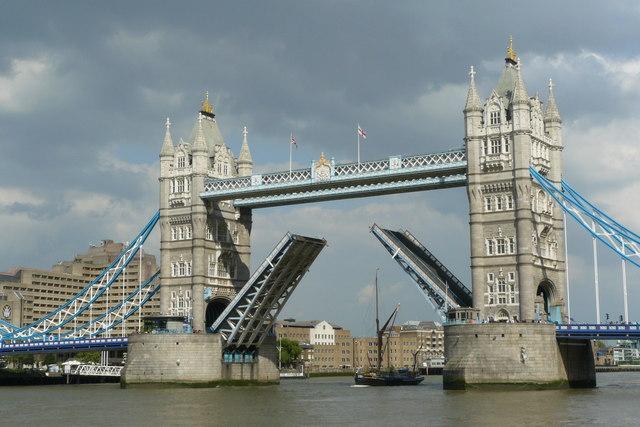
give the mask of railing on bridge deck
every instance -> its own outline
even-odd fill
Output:
[[[640,324],[562,324],[556,326],[556,335],[560,338],[583,339],[612,340],[635,340],[640,339]]]
[[[120,377],[124,366],[112,365],[67,365],[63,373],[66,375],[111,377]]]
[[[0,342],[0,355],[4,354],[31,353],[53,353],[70,352],[94,350],[111,350],[126,349],[128,344],[128,337],[116,337],[114,338],[96,338],[49,340],[6,342]]]
[[[465,185],[466,181],[466,154],[463,149],[459,149],[440,153],[406,156],[392,156],[387,159],[357,163],[336,164],[323,158],[317,162],[313,162],[310,168],[254,175],[246,177],[207,180],[204,191],[200,196],[205,199],[229,200],[236,198],[242,199],[238,205],[256,205],[265,204],[261,197],[287,194],[290,198],[292,193],[300,194],[322,189],[341,190],[341,198],[354,197],[382,191],[388,192],[392,189],[373,187],[379,185],[394,183],[399,191],[414,191],[431,187],[436,188]],[[357,193],[344,191],[345,187],[361,186]],[[327,194],[318,194],[319,198],[327,197]],[[248,202],[247,198],[258,198]],[[297,199],[298,203],[306,201]]]

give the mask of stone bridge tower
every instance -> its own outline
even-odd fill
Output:
[[[562,152],[561,121],[550,80],[546,109],[537,95],[529,97],[522,76],[521,64],[510,39],[507,50],[504,69],[498,83],[485,101],[481,101],[475,82],[475,71],[471,68],[468,94],[464,110],[466,147],[468,162],[468,194],[470,214],[471,261],[474,306],[484,319],[529,321],[544,317],[556,321],[566,321],[566,274],[563,212],[531,179],[528,168],[533,166],[555,183],[559,183],[562,175]]]
[[[227,178],[251,175],[253,165],[247,140],[247,129],[243,129],[243,142],[237,159],[222,138],[214,111],[206,94],[190,136],[174,146],[170,131],[170,124],[167,118],[165,137],[160,155],[161,284],[160,296],[162,315],[188,315],[192,320],[193,329],[203,331],[210,326],[235,294],[249,278],[250,268],[250,235],[252,222],[251,211],[247,209],[235,209],[230,202],[205,202],[198,196],[203,190],[206,178]]]

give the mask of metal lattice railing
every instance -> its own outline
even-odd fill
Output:
[[[412,168],[426,166],[439,165],[451,163],[461,162],[466,160],[466,154],[464,150],[455,150],[457,151],[452,151],[427,155],[419,155],[402,158],[402,168]]]
[[[345,178],[352,177],[356,178],[360,176],[367,177],[377,173],[400,172],[420,168],[461,163],[466,161],[466,154],[464,149],[456,150],[432,154],[424,154],[405,157],[393,156],[386,159],[357,163],[331,164],[332,171],[331,176]],[[221,179],[210,179],[205,184],[205,192],[214,192],[244,189],[261,186],[302,183],[313,182],[314,178],[312,168],[253,175],[249,177],[244,177]]]
[[[124,366],[106,365],[73,365],[64,373],[69,375],[88,376],[117,377],[120,377]]]
[[[63,305],[29,325],[2,335],[2,340],[20,340],[42,338],[56,333],[61,336],[61,329],[91,307],[98,298],[117,281],[123,271],[134,258],[159,220],[159,211],[150,220],[136,237],[115,260],[81,291]]]

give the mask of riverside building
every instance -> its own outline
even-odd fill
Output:
[[[308,372],[326,372],[349,371],[353,370],[353,340],[350,331],[324,320],[298,321],[294,319],[286,319],[276,324],[276,331],[277,339],[285,338],[299,343],[303,349],[301,360]]]
[[[416,368],[423,367],[429,360],[444,357],[444,332],[441,324],[431,321],[409,321],[401,325],[392,327],[390,331],[386,332],[383,337],[383,356],[381,365],[384,367],[389,366],[397,368],[405,367],[412,368],[416,363]],[[378,362],[376,337],[361,337],[353,339],[353,347],[354,367],[363,368],[375,367]]]

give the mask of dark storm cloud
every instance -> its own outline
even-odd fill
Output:
[[[0,168],[5,197],[26,198],[12,202],[0,198],[0,218],[11,239],[21,245],[0,249],[0,269],[16,264],[47,265],[102,237],[127,238],[157,206],[156,163],[166,115],[172,117],[174,141],[188,133],[204,89],[210,90],[226,140],[238,152],[240,125],[248,124],[255,163],[285,164],[283,143],[293,129],[302,145],[295,159],[303,165],[323,151],[340,159],[353,158],[354,124],[359,121],[371,135],[363,148],[366,158],[447,149],[462,146],[462,112],[469,64],[476,64],[482,96],[487,96],[499,77],[507,37],[513,33],[529,93],[546,97],[547,77],[555,77],[559,105],[567,130],[567,154],[581,160],[577,137],[595,147],[604,131],[588,132],[584,129],[622,120],[627,131],[611,138],[620,140],[634,134],[632,122],[639,108],[637,63],[640,52],[639,6],[632,2],[523,2],[367,2],[345,1],[305,2],[0,2]],[[375,220],[380,205],[406,200],[427,200],[436,210],[457,220],[459,244],[437,243],[444,258],[468,277],[466,206],[463,194],[441,193],[376,200],[362,221]],[[351,289],[364,286],[366,274],[350,272],[339,260],[348,258],[338,248],[328,256],[326,265],[342,272]],[[567,173],[584,185],[590,180],[578,163],[567,162]],[[332,214],[359,212],[368,202],[343,202]],[[615,184],[616,176],[603,176],[593,190],[603,194]],[[269,248],[274,236],[265,232],[255,243]],[[42,246],[36,238],[20,239],[27,232],[46,236]],[[425,217],[425,230],[435,226]],[[399,271],[392,280],[406,280]],[[319,287],[321,276],[309,279]],[[262,210],[265,220],[276,216]]]

